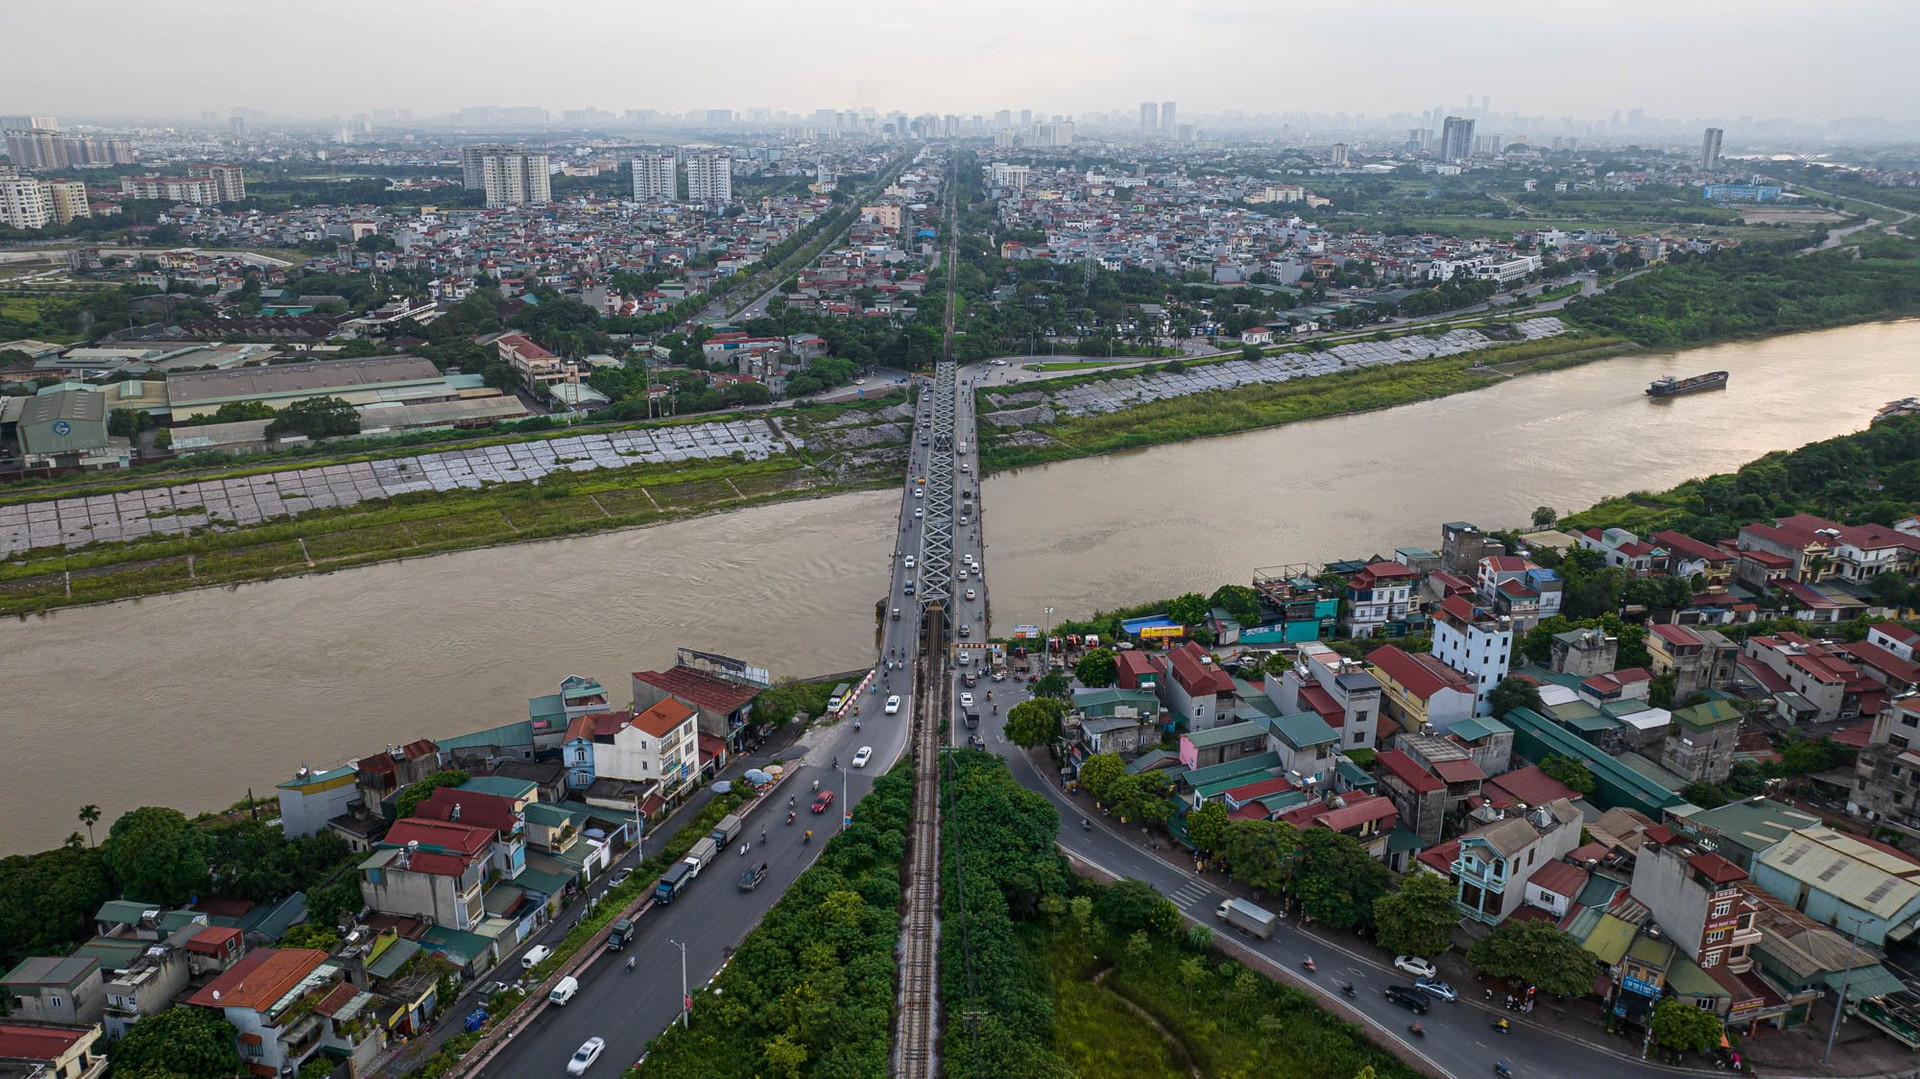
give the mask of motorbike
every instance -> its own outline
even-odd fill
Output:
[[[748,853],[750,846],[748,843],[743,843],[739,850],[739,855],[744,856]]]
[[[1510,1025],[1506,1020],[1502,1019],[1492,1024],[1492,1028],[1499,1033],[1506,1034],[1510,1031]]]
[[[810,843],[812,834],[811,830],[807,830],[804,834],[803,839],[803,844],[807,844]]]
[[[1081,824],[1083,830],[1090,830],[1091,826],[1090,821],[1086,818],[1082,817]]]
[[[794,811],[790,810],[786,823],[790,826],[796,819],[796,814]]]
[[[997,715],[998,706],[996,702],[991,705],[991,714]]]
[[[630,971],[636,968],[637,960],[637,956],[629,955],[626,965],[628,970]]]
[[[856,719],[855,726],[856,731],[861,731],[861,721],[858,719]]]
[[[1349,982],[1344,982],[1339,986],[1346,997],[1351,998],[1355,997],[1355,986]]]
[[[1412,1034],[1417,1037],[1424,1037],[1424,1029],[1417,1021],[1411,1025],[1409,1029]]]
[[[1302,964],[1305,971],[1312,974],[1316,969],[1314,961],[1309,957],[1304,959]]]
[[[1510,1077],[1512,1074],[1511,1070],[1502,1062],[1496,1062],[1495,1067],[1496,1074],[1505,1077]]]

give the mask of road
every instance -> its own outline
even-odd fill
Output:
[[[479,1074],[500,1079],[542,1074],[561,1075],[572,1053],[591,1036],[606,1039],[606,1050],[596,1071],[614,1072],[639,1060],[647,1042],[681,1016],[680,944],[684,944],[688,988],[708,983],[731,953],[819,853],[828,835],[842,826],[841,810],[853,808],[905,751],[913,703],[908,672],[918,650],[916,608],[903,592],[913,573],[904,560],[920,546],[920,499],[912,496],[913,478],[926,475],[930,449],[916,438],[910,452],[910,472],[900,512],[899,543],[878,648],[876,690],[862,694],[843,722],[810,730],[783,758],[793,776],[783,786],[797,797],[797,821],[785,823],[786,801],[775,797],[748,818],[743,836],[753,844],[745,857],[728,851],[697,878],[674,904],[654,908],[639,920],[636,942],[622,953],[604,953],[580,975],[580,993],[565,1007],[551,1007]],[[740,871],[763,860],[769,864],[768,878],[752,893],[737,890]],[[808,811],[815,786],[836,792],[835,808],[817,816]],[[870,745],[874,758],[861,770],[850,766],[856,750]],[[898,693],[899,712],[886,715],[886,701]],[[635,970],[627,970],[623,956],[636,957]],[[808,827],[815,833],[811,845],[801,841]],[[885,669],[890,654],[901,669]]]

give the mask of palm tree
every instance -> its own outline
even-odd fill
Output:
[[[81,807],[78,814],[78,819],[87,827],[89,846],[94,844],[94,825],[102,819],[102,810],[95,804],[86,804]]]

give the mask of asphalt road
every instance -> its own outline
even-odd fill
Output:
[[[1555,1033],[1515,1022],[1507,1035],[1493,1029],[1494,1020],[1512,1013],[1486,1008],[1463,995],[1482,991],[1471,985],[1459,986],[1464,998],[1455,1004],[1435,1000],[1426,1015],[1416,1015],[1384,999],[1387,985],[1411,986],[1413,978],[1375,959],[1310,936],[1293,923],[1282,923],[1271,940],[1261,941],[1226,925],[1214,913],[1228,895],[1213,884],[1144,850],[1109,818],[1092,814],[1062,791],[1056,777],[1042,774],[1026,754],[1005,741],[1001,722],[989,722],[988,749],[1008,757],[1012,772],[1021,784],[1048,797],[1061,813],[1060,845],[1074,857],[1108,874],[1144,880],[1174,902],[1184,917],[1253,952],[1268,964],[1266,974],[1322,995],[1330,1009],[1369,1026],[1374,1038],[1405,1059],[1422,1059],[1450,1076],[1494,1075],[1494,1062],[1505,1062],[1515,1076],[1545,1079],[1587,1079],[1596,1067],[1604,1067],[1611,1079],[1678,1075],[1679,1071],[1639,1060],[1636,1054],[1615,1053],[1568,1040]],[[1337,987],[1343,981],[1355,985],[1355,995],[1348,999]],[[1408,1029],[1417,1018],[1425,1035],[1415,1038]],[[1311,955],[1317,971],[1308,975],[1301,962]],[[1024,685],[1005,694],[1016,699],[1024,698]],[[1281,909],[1277,900],[1261,904],[1278,914]]]
[[[616,1074],[639,1059],[648,1041],[681,1016],[681,944],[685,944],[686,984],[692,991],[712,980],[733,950],[817,856],[827,837],[842,826],[842,817],[905,752],[913,705],[909,672],[918,648],[916,609],[902,591],[907,575],[903,557],[895,557],[888,606],[902,608],[901,620],[885,619],[878,652],[880,668],[876,691],[861,694],[856,710],[840,723],[810,731],[784,758],[791,775],[780,788],[797,800],[797,821],[786,824],[786,799],[775,796],[749,817],[742,835],[752,846],[743,857],[737,843],[700,874],[672,905],[656,906],[639,921],[635,943],[620,953],[603,953],[580,976],[579,994],[565,1007],[552,1007],[483,1070],[482,1076],[504,1079],[543,1074],[562,1075],[568,1058],[590,1037],[603,1037],[607,1048],[591,1074]],[[917,552],[921,530],[911,511],[925,501],[904,490],[900,524],[901,552]],[[743,870],[765,860],[769,876],[754,892],[741,892],[737,885]],[[834,807],[820,816],[808,812],[815,786],[837,794]],[[912,476],[925,476],[930,447],[920,447],[916,437],[911,456]],[[853,754],[862,746],[872,746],[873,758],[864,769],[852,769]],[[900,695],[900,711],[890,716],[883,711],[889,694]],[[902,669],[885,672],[886,655],[898,657]],[[811,845],[801,841],[809,827],[815,834]],[[635,970],[627,970],[625,957],[636,956]]]

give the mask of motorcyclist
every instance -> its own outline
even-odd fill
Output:
[[[1511,1072],[1507,1065],[1503,1062],[1496,1062],[1495,1067],[1496,1073],[1502,1076],[1511,1076]]]
[[[1415,1036],[1424,1036],[1424,1032],[1423,1028],[1419,1022],[1415,1021],[1409,1029]]]
[[[796,818],[796,811],[790,810],[787,822],[789,824],[793,823]]]
[[[1504,1034],[1510,1031],[1510,1022],[1504,1018],[1500,1018],[1494,1025],[1494,1029]]]
[[[813,834],[811,830],[807,830],[804,835],[803,842],[810,842],[812,834]]]
[[[637,956],[631,955],[628,958],[626,965],[629,970],[631,970],[635,968],[637,960]]]
[[[1312,958],[1309,956],[1304,958],[1303,962],[1303,966],[1306,971],[1311,972],[1315,971],[1315,964]]]

